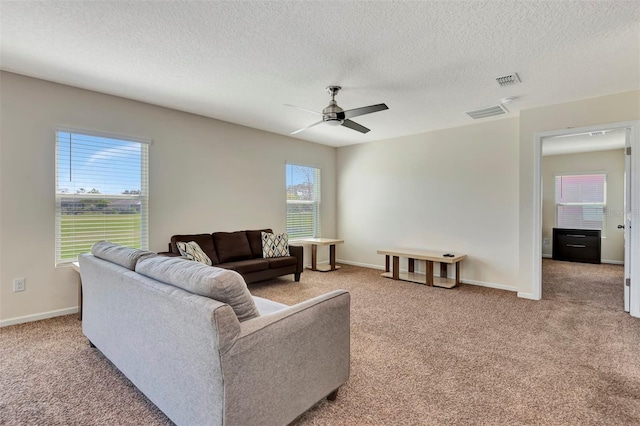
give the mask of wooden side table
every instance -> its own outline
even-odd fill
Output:
[[[340,239],[324,238],[306,238],[304,239],[298,240],[299,242],[311,244],[312,252],[312,265],[310,269],[314,271],[326,272],[333,271],[341,268],[336,265],[336,244],[344,243],[344,240]],[[330,255],[330,265],[317,265],[317,245],[329,245]]]
[[[78,320],[82,320],[83,297],[82,296],[82,281],[80,273],[80,269],[79,262],[76,261],[71,263],[71,268],[77,272],[78,272]]]

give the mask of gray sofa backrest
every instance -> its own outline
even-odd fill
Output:
[[[219,356],[232,346],[240,331],[240,324],[231,307],[218,301],[189,292],[144,276],[113,263],[88,254],[80,254],[79,259],[83,283],[83,332],[96,347],[112,362],[155,404],[177,424],[222,424],[224,417],[224,386]],[[198,409],[189,409],[196,404]]]

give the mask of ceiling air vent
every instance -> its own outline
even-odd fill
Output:
[[[516,84],[521,82],[521,81],[517,73],[514,72],[514,73],[496,78],[496,80],[500,86],[506,86]]]
[[[504,114],[509,112],[504,105],[497,105],[477,110],[466,112],[471,118],[476,119],[485,118],[499,115]]]

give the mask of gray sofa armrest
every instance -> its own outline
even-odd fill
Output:
[[[225,424],[236,425],[286,425],[347,381],[349,374],[350,352],[350,295],[347,291],[337,290],[270,314],[261,316],[241,323],[241,332],[231,348],[221,355],[222,366],[225,384]]]

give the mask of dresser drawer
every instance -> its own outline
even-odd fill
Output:
[[[560,229],[554,227],[553,234],[553,259],[558,260],[591,263],[601,263],[601,239],[599,230]]]

